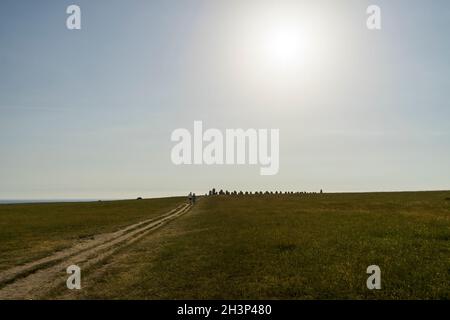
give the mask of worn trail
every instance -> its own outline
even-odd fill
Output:
[[[90,239],[41,259],[28,263],[24,265],[15,267],[0,273],[0,299],[35,299],[44,295],[53,288],[65,282],[68,276],[65,271],[67,267],[74,264],[84,269],[101,261],[119,249],[136,241],[150,232],[162,226],[189,211],[192,206],[189,204],[182,204],[174,209],[158,217],[145,220],[131,225],[112,233],[100,234]]]

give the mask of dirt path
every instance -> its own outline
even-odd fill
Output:
[[[69,276],[66,272],[67,267],[74,264],[83,269],[101,261],[113,253],[119,248],[137,241],[151,231],[160,227],[190,210],[191,205],[187,204],[183,204],[161,216],[136,223],[112,233],[101,234],[96,236],[89,240],[86,240],[74,246],[58,252],[44,258],[28,263],[24,265],[15,267],[0,273],[0,299],[35,299],[42,296],[53,288],[65,282]]]

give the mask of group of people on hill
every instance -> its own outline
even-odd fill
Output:
[[[188,201],[189,199],[190,204],[194,205],[196,202],[196,194],[191,192],[190,192],[188,196]]]

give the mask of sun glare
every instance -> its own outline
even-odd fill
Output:
[[[305,38],[299,29],[284,27],[275,27],[271,30],[269,30],[265,36],[265,42],[263,50],[264,50],[269,62],[278,66],[286,66],[291,67],[299,65],[303,61],[305,53]]]
[[[268,7],[257,12],[251,10],[245,11],[234,23],[230,39],[232,44],[229,51],[231,61],[237,65],[235,70],[239,70],[239,84],[246,83],[243,87],[258,90],[262,88],[273,96],[279,92],[281,97],[289,97],[288,91],[298,91],[300,87],[304,90],[314,87],[313,83],[320,82],[329,70],[333,70],[336,55],[333,54],[334,39],[329,37],[333,31],[331,24],[332,19],[325,16],[323,20],[319,18],[316,12],[303,7]]]

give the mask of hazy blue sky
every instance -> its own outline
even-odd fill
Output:
[[[230,0],[92,1],[45,1],[1,0],[0,5],[0,198],[115,198],[180,194],[191,190],[204,192],[213,186],[234,189],[313,190],[342,191],[450,189],[450,2],[446,0],[420,1],[403,0],[391,1],[234,1]],[[277,176],[259,176],[259,166],[174,166],[170,161],[171,132],[180,126],[192,130],[193,120],[202,120],[206,128],[280,128],[280,170]],[[303,52],[294,60],[271,64],[264,62],[265,53],[259,50],[258,41],[264,38],[272,17],[274,21],[297,20],[304,28]],[[82,31],[66,30],[66,6],[77,3],[82,9]],[[378,4],[382,11],[382,31],[369,31],[366,27],[366,9],[369,4]]]

